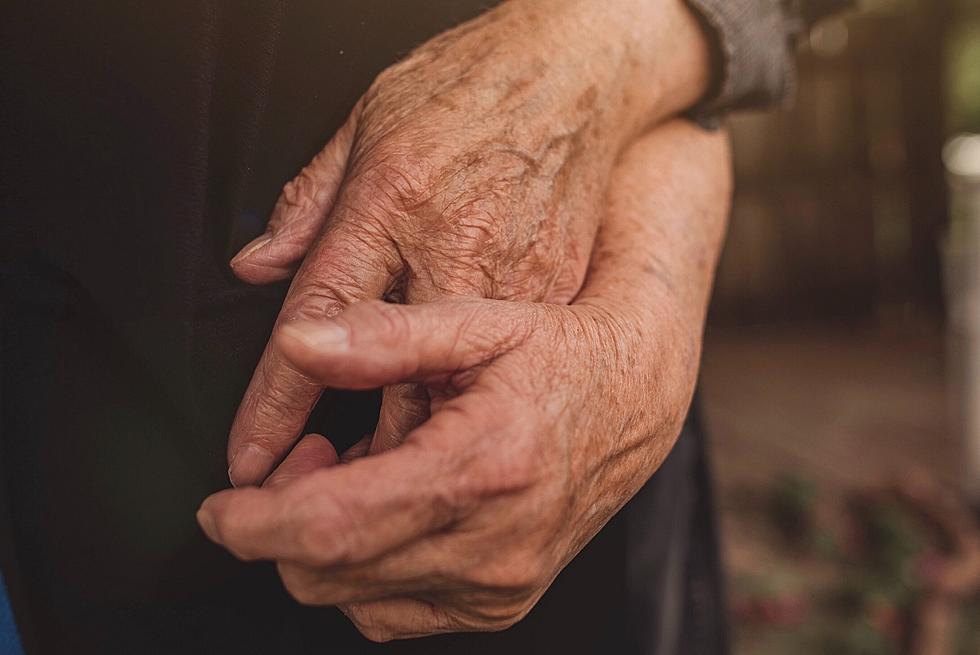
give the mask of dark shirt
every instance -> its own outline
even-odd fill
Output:
[[[486,0],[202,0],[167,2],[24,0],[0,8],[2,119],[0,126],[0,410],[2,486],[0,560],[29,653],[425,653],[650,652],[719,653],[723,648],[722,615],[702,443],[696,425],[690,425],[666,463],[646,487],[568,567],[526,620],[503,634],[450,636],[378,647],[366,642],[335,609],[300,607],[284,592],[271,564],[241,564],[202,537],[193,515],[203,497],[227,486],[225,448],[228,427],[283,299],[286,286],[250,287],[232,277],[226,261],[261,230],[281,187],[323,146],[377,73],[422,41],[486,9]],[[377,410],[376,394],[329,394],[311,418],[309,428],[328,435],[340,449],[371,429]],[[740,77],[743,66],[729,65],[720,100],[754,85]],[[737,56],[736,38],[723,37],[727,50]]]

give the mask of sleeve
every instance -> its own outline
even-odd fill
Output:
[[[727,110],[764,107],[788,103],[793,96],[796,81],[793,53],[797,37],[810,25],[822,18],[852,5],[855,0],[686,0],[702,22],[712,42],[713,60],[715,74],[711,89],[706,97],[691,113],[698,119],[708,119]]]

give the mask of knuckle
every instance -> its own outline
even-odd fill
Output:
[[[308,165],[294,178],[285,184],[276,203],[275,214],[281,220],[285,220],[290,216],[302,213],[303,214],[313,211],[317,208],[316,198],[319,185],[312,165]]]
[[[369,85],[362,98],[363,108],[366,115],[370,115],[372,109],[378,104],[384,101],[388,94],[388,89],[391,88],[392,84],[398,77],[401,66],[400,62],[389,66],[380,72]]]
[[[375,624],[366,624],[355,622],[355,625],[360,633],[369,640],[376,643],[385,643],[393,640],[393,635],[391,631],[385,627]]]
[[[402,134],[397,131],[386,135],[383,143],[378,145],[367,159],[363,161],[352,177],[354,182],[353,193],[361,206],[368,207],[369,215],[381,215],[400,214],[424,204],[431,197],[432,181],[429,173],[431,164],[418,154],[419,135]]]
[[[248,561],[254,558],[243,544],[247,544],[248,540],[244,523],[238,512],[227,512],[215,519],[215,526],[218,533],[221,537],[226,548],[239,560]]]
[[[394,638],[394,631],[388,626],[378,619],[375,613],[369,610],[362,609],[360,606],[354,605],[344,607],[344,612],[348,617],[360,633],[366,638],[375,643],[384,643],[390,641]]]
[[[299,586],[286,586],[286,589],[289,594],[298,604],[309,607],[314,607],[320,605],[316,594],[310,586],[297,585]]]
[[[316,319],[332,316],[353,303],[367,299],[377,292],[373,287],[386,271],[393,274],[398,267],[386,231],[374,220],[352,223],[349,218],[330,227],[306,259],[284,304],[281,316],[286,319]]]
[[[491,619],[485,623],[485,631],[490,632],[502,632],[514,626],[524,618],[524,614],[517,610],[509,610],[506,615]]]
[[[490,604],[471,611],[472,617],[472,629],[487,632],[499,632],[509,629],[524,619],[533,607],[534,601],[519,601]]]
[[[480,457],[472,458],[459,470],[457,484],[466,494],[479,498],[491,498],[527,490],[539,482],[545,471],[546,462],[535,452],[533,443],[524,436],[532,428],[527,425],[529,416],[514,416],[511,409],[488,407],[489,418],[484,421],[489,427],[486,433],[495,437],[487,443]],[[507,447],[499,447],[500,442],[505,442]]]
[[[312,584],[308,574],[295,567],[279,565],[279,574],[284,587],[291,597],[297,602],[302,605],[309,606],[314,606],[319,604],[315,586]]]
[[[402,81],[407,81],[406,78],[413,79],[412,73],[417,67],[415,52],[408,56],[390,65],[384,69],[376,76],[365,95],[369,99],[374,99],[390,90],[394,92],[398,91]]]
[[[533,457],[518,456],[514,457],[501,457],[484,472],[485,480],[484,486],[498,494],[508,494],[518,492],[530,488],[538,481],[540,461]]]
[[[241,523],[235,514],[226,511],[219,514],[214,517],[214,523],[216,531],[222,540],[230,550],[233,550],[233,545],[241,538]]]
[[[282,431],[302,427],[295,425],[298,416],[303,418],[319,392],[319,384],[307,375],[296,369],[277,353],[272,356],[262,358],[256,376],[268,382],[259,394],[254,388],[248,392],[242,405],[251,413],[252,419],[248,437],[251,445],[274,454],[276,450],[276,444],[282,440]]]
[[[388,346],[395,346],[408,343],[411,336],[412,329],[408,311],[401,305],[376,301],[364,304],[364,308],[372,313],[376,323],[376,336],[381,344]]]
[[[351,564],[359,551],[359,531],[344,503],[332,495],[328,498],[321,498],[321,507],[314,515],[309,517],[297,531],[296,536],[297,545],[305,563],[315,567],[324,567]]]
[[[308,564],[315,566],[327,566],[333,563],[333,558],[343,558],[344,554],[343,550],[335,546],[331,546],[330,542],[334,540],[332,536],[327,534],[320,521],[313,521],[298,530],[296,538],[303,561]]]
[[[306,283],[299,287],[285,310],[289,319],[298,319],[315,320],[329,317],[356,301],[359,295],[355,279],[345,279],[348,274],[343,273],[344,278],[338,279],[325,279],[317,277],[311,277]]]
[[[317,261],[311,262],[301,281],[296,287],[283,310],[283,316],[288,320],[298,319],[315,320],[333,316],[348,306],[366,298],[367,294],[364,283],[358,273],[363,270],[369,270],[367,262],[350,265],[364,256],[353,254],[351,258],[333,256],[327,261]]]
[[[307,391],[314,382],[307,375],[297,372],[296,377],[283,375],[273,378],[274,371],[268,370],[266,379],[273,379],[277,382],[271,385],[263,396],[258,400],[255,410],[255,423],[279,428],[282,424],[283,417],[295,415],[306,410],[310,399],[317,392]],[[256,447],[269,449],[262,439],[263,435],[258,433]]]
[[[483,298],[493,297],[494,279],[485,268],[474,263],[475,258],[464,252],[460,252],[458,240],[450,235],[444,239],[454,242],[441,251],[434,245],[435,241],[429,241],[425,253],[417,257],[422,266],[413,266],[413,282],[417,293],[420,281],[426,293],[421,299],[426,300],[449,297],[456,298],[472,297]]]
[[[506,598],[510,598],[519,603],[530,597],[544,587],[547,579],[547,569],[543,557],[538,553],[530,551],[518,551],[497,563],[482,567],[476,574],[476,583]]]
[[[441,526],[447,526],[469,515],[478,507],[479,497],[469,488],[464,484],[449,482],[431,490],[428,500],[430,504],[434,523]]]

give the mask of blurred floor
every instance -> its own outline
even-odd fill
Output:
[[[955,487],[959,474],[957,442],[947,431],[947,411],[943,377],[944,346],[939,329],[919,330],[912,334],[884,333],[868,330],[791,326],[779,328],[708,329],[702,379],[703,401],[712,444],[727,563],[735,597],[760,581],[790,595],[810,596],[815,588],[834,585],[834,568],[812,557],[804,561],[775,542],[762,507],[777,478],[788,474],[812,483],[822,508],[839,506],[849,493],[869,488],[914,469],[927,472],[943,483]],[[807,627],[809,620],[780,634],[736,619],[735,632],[737,654],[826,652],[825,647],[805,648],[796,634]],[[839,512],[821,511],[821,528],[838,521]]]
[[[879,334],[867,329],[781,327],[777,328],[709,329],[706,340],[702,382],[705,410],[714,450],[714,460],[721,494],[746,485],[766,484],[778,473],[790,471],[815,479],[826,493],[837,494],[913,467],[922,467],[952,485],[958,479],[958,454],[956,440],[949,434],[943,376],[944,345],[939,330],[918,331],[914,334]]]

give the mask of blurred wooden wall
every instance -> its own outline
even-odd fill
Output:
[[[712,312],[714,323],[825,319],[902,321],[920,315],[941,315],[941,286],[938,247],[945,220],[945,186],[940,154],[946,136],[944,74],[946,33],[957,15],[951,4],[943,0],[897,1],[824,22],[804,38],[800,56],[798,94],[790,111],[738,115],[730,120],[736,156],[737,189],[729,238],[722,260]]]

